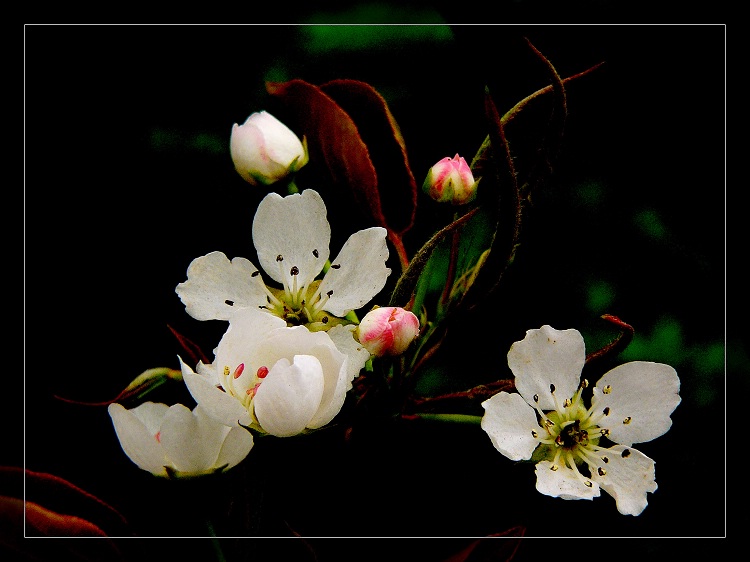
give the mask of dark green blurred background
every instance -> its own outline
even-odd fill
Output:
[[[57,474],[107,501],[125,514],[139,535],[192,536],[205,533],[191,488],[154,480],[124,457],[105,409],[65,404],[53,395],[92,401],[111,399],[140,372],[156,366],[176,367],[180,347],[166,326],[171,325],[211,352],[225,325],[190,319],[174,292],[192,259],[215,249],[232,256],[252,256],[251,220],[263,192],[244,183],[234,170],[227,150],[231,127],[254,111],[273,108],[263,82],[301,78],[316,85],[337,77],[367,81],[384,96],[401,129],[418,185],[430,166],[445,156],[472,156],[487,133],[482,104],[486,84],[502,112],[549,81],[522,38],[527,37],[566,77],[606,60],[603,68],[569,85],[567,133],[553,178],[535,197],[517,260],[498,289],[461,329],[451,332],[439,364],[452,375],[425,381],[425,390],[457,390],[510,375],[505,358],[509,345],[543,324],[581,330],[591,351],[617,335],[599,317],[609,312],[635,327],[635,339],[618,359],[661,361],[676,367],[683,397],[667,435],[637,447],[656,461],[657,489],[641,517],[621,516],[608,494],[591,502],[554,499],[535,492],[533,467],[514,464],[498,453],[478,426],[450,427],[413,422],[367,428],[361,437],[345,445],[335,432],[260,443],[234,475],[200,492],[210,499],[254,485],[250,502],[264,517],[250,532],[270,536],[340,537],[345,536],[471,537],[495,534],[521,524],[532,537],[723,537],[726,533],[725,411],[726,381],[746,391],[747,340],[727,338],[725,320],[725,28],[720,25],[462,25],[410,26],[145,25],[139,26],[30,26],[25,28],[25,400],[23,452],[5,451],[4,463]],[[226,541],[229,560],[316,559],[296,541]],[[357,558],[361,550],[398,553],[401,547],[374,541],[333,542],[311,539],[319,561]],[[404,237],[412,255],[441,223],[433,204],[420,193],[416,227]],[[351,231],[371,224],[327,200],[333,230],[332,255]],[[409,541],[414,560],[444,560],[468,540]],[[651,538],[627,543],[645,559],[660,559],[678,547],[673,540]],[[524,540],[516,560],[536,560],[553,548],[548,540]],[[425,10],[407,21],[450,21],[445,12]],[[211,557],[211,547],[204,541],[175,549]],[[726,541],[692,543],[695,552],[720,552]],[[177,384],[155,398],[189,401]],[[125,551],[147,557],[149,544],[126,542]],[[312,14],[308,22],[333,22],[331,14]],[[563,547],[575,555],[579,542]]]

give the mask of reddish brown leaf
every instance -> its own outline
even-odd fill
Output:
[[[377,185],[381,209],[387,220],[387,227],[401,235],[413,226],[417,199],[417,185],[409,164],[405,143],[398,125],[389,108],[385,99],[369,84],[361,81],[339,79],[320,85],[321,90],[330,96],[351,118],[357,126],[360,135],[366,145],[377,174]]]
[[[26,536],[58,536],[62,537],[107,536],[105,532],[91,522],[76,516],[57,513],[32,502],[26,502]],[[6,502],[12,503],[16,502],[20,504],[23,501],[13,498],[5,498]]]
[[[306,138],[311,162],[319,162],[323,164],[330,176],[331,181],[338,190],[351,194],[362,211],[371,216],[377,225],[386,226],[386,220],[383,214],[377,189],[377,175],[368,151],[353,120],[334,100],[322,91],[319,87],[299,79],[295,79],[284,83],[266,83],[267,91],[283,102],[285,109],[292,117],[298,131]]]
[[[117,510],[99,498],[68,481],[56,475],[28,470],[21,467],[0,467],[0,495],[9,498],[25,499],[27,503],[34,503],[40,507],[34,513],[34,519],[30,522],[40,531],[53,529],[59,531],[61,536],[75,535],[77,531],[97,532],[85,524],[90,522],[93,527],[104,529],[110,534],[128,534],[126,520]],[[66,531],[65,524],[72,527]],[[68,515],[72,519],[64,519]],[[57,515],[52,517],[49,513]]]
[[[416,183],[409,167],[404,142],[399,129],[384,99],[367,83],[351,80],[335,80],[319,86],[296,79],[283,83],[266,83],[267,91],[283,104],[284,110],[293,122],[295,129],[307,139],[311,162],[321,162],[338,192],[350,195],[363,213],[379,225],[398,235],[409,229],[413,223],[417,196]]]
[[[42,562],[67,562],[124,561],[125,557],[109,537],[128,534],[123,532],[127,525],[120,514],[104,502],[67,481],[54,475],[29,471],[19,467],[0,467],[0,559]],[[70,538],[93,538],[103,539],[92,541],[75,541]],[[28,540],[39,536],[46,540]]]
[[[445,559],[443,562],[508,562],[512,560],[521,543],[521,539],[525,534],[526,528],[517,526],[500,533],[495,534],[474,541],[459,552]]]

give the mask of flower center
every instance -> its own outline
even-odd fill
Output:
[[[580,420],[577,419],[571,422],[565,422],[568,424],[561,429],[555,440],[555,444],[565,449],[573,449],[578,445],[586,446],[588,443],[588,431],[580,428]]]
[[[268,375],[269,371],[268,367],[264,366],[259,367],[254,375],[249,372],[246,372],[244,363],[240,363],[233,371],[229,365],[223,366],[221,381],[221,386],[223,390],[240,401],[247,408],[252,412],[250,406],[255,395],[264,378]]]
[[[609,429],[599,426],[600,422],[609,415],[609,409],[605,408],[602,412],[594,413],[593,407],[586,410],[582,400],[582,391],[588,387],[588,382],[584,379],[573,397],[560,403],[557,398],[554,385],[549,386],[555,405],[555,410],[544,412],[535,403],[535,408],[538,414],[541,431],[532,430],[532,435],[539,441],[540,445],[535,453],[536,458],[551,460],[551,470],[557,470],[561,467],[567,467],[574,471],[580,480],[589,488],[593,485],[590,480],[579,472],[578,467],[585,464],[590,471],[596,471],[601,477],[607,471],[601,467],[602,461],[607,464],[606,449],[598,445],[601,437],[609,436]],[[538,396],[534,396],[534,400],[538,405]]]
[[[262,287],[266,295],[267,304],[260,307],[285,320],[289,326],[306,325],[311,331],[328,330],[341,320],[322,309],[333,294],[333,290],[329,290],[323,295],[320,291],[321,280],[313,280],[308,283],[299,283],[300,273],[299,267],[295,265],[288,266],[282,255],[278,255],[276,261],[279,266],[280,277],[283,281],[282,288],[270,287],[265,284],[257,270],[252,275]],[[318,258],[318,250],[313,250],[313,255]],[[331,268],[341,267],[335,264]]]

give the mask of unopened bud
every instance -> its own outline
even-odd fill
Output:
[[[464,158],[457,154],[452,158],[446,157],[439,161],[429,170],[423,185],[423,191],[437,202],[449,202],[454,205],[461,205],[472,201],[476,196],[477,187],[479,182],[475,181],[471,170]]]
[[[358,328],[358,335],[360,343],[373,355],[378,356],[388,355],[393,356],[403,354],[419,333],[419,320],[415,314],[400,307],[378,307],[367,313],[362,320]]]
[[[266,111],[252,113],[243,125],[233,124],[230,140],[230,152],[236,170],[242,178],[253,185],[270,185],[283,179],[291,173],[296,172],[308,162],[307,146],[285,125]]]

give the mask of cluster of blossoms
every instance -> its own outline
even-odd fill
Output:
[[[386,265],[389,254],[384,227],[371,227],[352,234],[335,258],[329,262],[331,231],[324,202],[318,192],[309,189],[283,197],[271,192],[259,204],[252,225],[252,237],[261,269],[244,257],[229,258],[219,250],[195,259],[188,267],[186,281],[177,285],[176,292],[193,319],[228,321],[228,328],[215,350],[213,363],[190,366],[178,357],[186,386],[197,403],[190,428],[179,432],[175,419],[185,417],[186,407],[147,403],[128,411],[117,403],[110,406],[110,414],[125,452],[140,467],[158,475],[191,475],[231,468],[248,454],[254,443],[249,429],[283,438],[324,427],[339,413],[354,379],[372,356],[397,355],[404,352],[419,333],[419,321],[413,313],[397,307],[373,308],[358,325],[346,315],[367,305],[383,288],[391,271]],[[253,113],[242,126],[233,126],[230,147],[237,171],[248,183],[270,185],[299,170],[307,161],[307,150],[298,137],[269,113]],[[216,455],[194,448],[192,462],[180,457],[176,449],[195,436]]]
[[[229,258],[217,250],[191,261],[186,279],[175,288],[188,314],[198,320],[223,320],[229,326],[213,352],[213,362],[190,365],[179,359],[183,380],[197,405],[193,411],[180,404],[171,406],[147,402],[129,411],[119,404],[109,405],[110,416],[125,453],[139,467],[160,476],[193,476],[226,470],[240,463],[253,448],[253,434],[287,437],[323,428],[339,414],[356,377],[373,357],[401,356],[420,335],[420,321],[414,313],[396,306],[373,306],[360,322],[355,314],[382,292],[389,276],[387,230],[377,226],[352,233],[333,260],[329,260],[331,231],[324,202],[317,191],[310,189],[284,196],[271,192],[258,205],[252,224],[252,238],[260,268],[244,257]],[[679,403],[679,378],[669,365],[641,361],[624,364],[604,374],[593,388],[580,378],[586,357],[583,337],[575,330],[557,330],[545,325],[512,345],[507,357],[518,393],[499,392],[482,403],[481,426],[497,450],[512,461],[535,461],[538,491],[562,499],[594,499],[602,489],[614,497],[620,513],[638,515],[647,507],[647,494],[656,491],[654,461],[631,446],[663,435],[671,426],[670,415]],[[238,174],[252,185],[271,185],[288,178],[308,162],[307,143],[267,112],[253,113],[242,126],[234,124],[229,148]],[[478,185],[467,162],[458,155],[440,160],[429,171],[421,189],[436,202],[464,205],[475,200]]]

